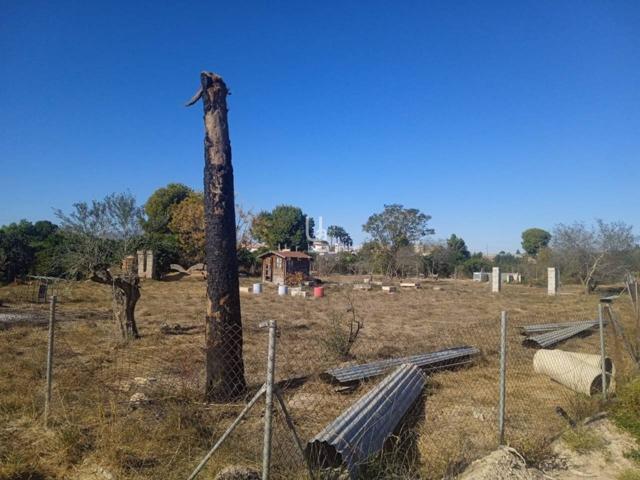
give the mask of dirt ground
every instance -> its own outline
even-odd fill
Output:
[[[586,478],[605,480],[619,480],[625,472],[632,472],[640,476],[640,466],[624,454],[638,448],[636,441],[628,434],[622,431],[606,419],[601,419],[585,427],[581,434],[588,435],[594,446],[584,451],[577,451],[561,437],[552,444],[553,460],[548,462],[545,469],[527,467],[525,460],[517,451],[508,447],[499,448],[485,457],[475,461],[459,476],[459,480],[540,480],[547,479],[570,480],[582,480]]]
[[[405,289],[389,295],[376,287],[371,291],[354,291],[351,284],[362,278],[334,277],[325,279],[325,298],[279,297],[274,286],[267,285],[262,295],[242,294],[245,371],[250,397],[264,381],[267,335],[260,323],[273,318],[278,322],[277,380],[287,380],[283,393],[299,434],[305,443],[380,379],[375,379],[345,393],[322,380],[320,373],[334,366],[434,351],[453,346],[472,345],[481,349],[472,366],[430,374],[424,398],[413,407],[411,433],[400,432],[390,453],[381,454],[368,469],[371,477],[453,478],[474,460],[497,448],[499,321],[501,309],[509,312],[506,441],[527,458],[544,459],[552,439],[568,426],[554,411],[560,405],[574,418],[586,417],[599,408],[598,402],[578,395],[532,370],[533,349],[522,347],[521,325],[589,319],[597,317],[597,296],[583,296],[577,288],[565,287],[559,296],[547,297],[545,289],[506,284],[500,294],[490,294],[488,285],[465,281],[423,282],[421,289]],[[86,471],[103,469],[118,478],[185,478],[245,404],[241,399],[234,404],[208,405],[202,402],[205,295],[204,281],[175,277],[165,281],[144,281],[136,315],[142,338],[123,346],[118,340],[110,312],[110,288],[89,282],[71,283],[58,287],[60,321],[57,328],[51,429],[42,430],[43,386],[47,328],[21,324],[0,331],[0,469],[0,478],[19,479],[21,472],[37,472],[43,478],[82,478]],[[206,468],[210,476],[230,462],[256,466],[260,461],[262,426],[261,408],[256,407]],[[281,416],[277,412],[274,439],[274,476],[281,478],[304,477],[304,465]],[[341,358],[330,346],[337,322],[344,329],[352,312],[346,311],[351,302],[364,325],[348,359]],[[23,286],[0,287],[1,312],[46,314],[47,306],[25,302],[29,289]],[[598,334],[593,333],[564,342],[562,349],[598,354]],[[625,362],[618,343],[607,326],[607,344],[621,373]],[[162,325],[194,327],[182,335],[164,335]],[[617,307],[623,319],[628,316],[628,307],[622,299]],[[256,280],[245,278],[240,283],[250,285]]]

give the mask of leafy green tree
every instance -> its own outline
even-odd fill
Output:
[[[31,244],[29,235],[32,224],[25,219],[18,223],[13,223],[0,229],[0,278],[5,282],[13,281],[17,277],[25,275],[31,272],[35,257],[35,250]]]
[[[407,246],[418,241],[428,234],[433,234],[434,230],[427,227],[427,225],[432,216],[424,214],[417,209],[404,208],[401,204],[392,204],[388,205],[384,205],[384,211],[371,215],[363,226],[363,230],[371,236],[373,240],[392,249],[394,252],[399,248],[403,246]]]
[[[308,243],[306,233],[306,216],[300,208],[294,206],[284,205],[278,205],[271,212],[263,211],[257,214],[252,221],[251,233],[258,241],[263,242],[271,249],[276,249],[280,247],[286,247],[303,251],[308,250]],[[313,236],[313,220],[309,218],[309,235]]]
[[[259,261],[257,252],[253,252],[246,248],[241,247],[237,249],[238,266],[240,271],[248,275],[255,275],[258,273]]]
[[[450,276],[454,273],[456,265],[456,259],[455,252],[447,247],[446,245],[440,244],[434,246],[428,254],[423,257],[423,262],[426,273],[440,276],[445,278]]]
[[[359,262],[361,271],[368,273],[376,273],[387,274],[389,265],[393,260],[393,255],[389,249],[375,241],[369,241],[363,243],[358,253]]]
[[[45,220],[32,223],[26,220],[0,227],[0,281],[5,282],[13,281],[16,277],[20,277],[29,274],[34,274],[52,276],[59,276],[62,272],[59,260],[62,242],[62,237],[57,226],[51,222]]]
[[[190,188],[180,183],[171,183],[166,186],[158,189],[152,193],[144,206],[144,211],[147,218],[143,225],[145,232],[150,233],[170,233],[169,226],[171,219],[172,208],[187,198],[194,191]]]
[[[462,267],[463,270],[466,275],[471,276],[475,272],[485,271],[490,271],[493,265],[489,260],[483,257],[481,253],[477,253],[472,256],[463,262]]]
[[[537,228],[531,228],[522,232],[522,247],[528,254],[535,257],[542,248],[546,248],[549,244],[551,240],[551,234],[543,229]]]
[[[520,260],[515,256],[513,254],[501,251],[494,258],[494,262],[495,266],[498,266],[504,269],[516,270],[519,264],[520,264]]]
[[[327,228],[327,234],[329,238],[346,247],[351,247],[353,244],[353,240],[343,227],[334,225],[332,225]]]
[[[413,208],[405,208],[399,204],[385,205],[382,212],[371,215],[363,226],[363,230],[371,236],[372,241],[377,244],[380,251],[376,257],[386,259],[385,273],[394,276],[397,272],[395,261],[398,250],[416,243],[429,234],[433,234],[434,230],[428,227],[428,222],[431,217]]]
[[[460,237],[457,237],[454,233],[448,238],[446,243],[448,248],[452,253],[454,261],[456,265],[460,264],[469,259],[471,255],[468,249],[464,240]]]
[[[34,224],[34,233],[30,242],[31,246],[35,249],[35,261],[33,266],[33,270],[36,274],[41,275],[59,277],[64,274],[64,266],[61,259],[64,251],[64,236],[61,232],[58,226],[49,221],[39,221]]]
[[[351,252],[339,252],[336,256],[336,272],[344,274],[352,274],[356,273],[356,267],[358,260],[358,254]]]
[[[171,220],[169,224],[169,229],[177,236],[181,251],[181,255],[183,262],[188,266],[205,260],[205,231],[204,208],[204,197],[202,193],[198,192],[191,194],[179,204],[173,206],[171,212]]]

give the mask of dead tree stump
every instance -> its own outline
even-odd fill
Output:
[[[123,340],[138,339],[139,335],[135,319],[135,308],[140,296],[140,289],[139,278],[136,274],[117,276],[113,277],[107,268],[98,268],[94,270],[91,280],[100,283],[112,286],[112,295],[114,319],[118,327]]]

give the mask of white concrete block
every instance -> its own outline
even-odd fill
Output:
[[[492,286],[492,290],[491,288],[492,293],[499,293],[501,290],[502,281],[501,278],[501,272],[500,267],[493,267],[492,272],[491,280]]]
[[[559,286],[559,270],[554,267],[550,267],[547,269],[548,275],[548,295],[553,296],[557,295]]]

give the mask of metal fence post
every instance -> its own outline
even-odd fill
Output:
[[[49,328],[48,333],[48,350],[47,355],[46,378],[45,402],[44,409],[44,426],[47,427],[49,418],[52,386],[52,374],[53,360],[54,338],[55,314],[57,297],[55,296],[51,296],[50,303]]]
[[[263,385],[254,396],[223,434],[198,465],[188,478],[188,480],[192,480],[196,478],[217,449],[221,446],[226,439],[233,431],[258,400],[265,390],[265,385]]]
[[[271,457],[272,428],[273,410],[273,394],[275,370],[276,330],[277,326],[275,320],[269,320],[269,337],[265,399],[264,430],[263,455],[262,476],[262,480],[269,480]]]
[[[499,439],[500,445],[504,445],[505,415],[506,389],[506,358],[507,328],[507,311],[501,311],[501,329],[500,352],[500,365],[499,396],[499,410],[498,414],[499,416],[498,421],[499,425]]]
[[[599,303],[598,308],[599,326],[600,342],[601,364],[602,391],[603,399],[607,401],[607,392],[606,365],[604,329],[603,312],[603,307],[602,303]]]

